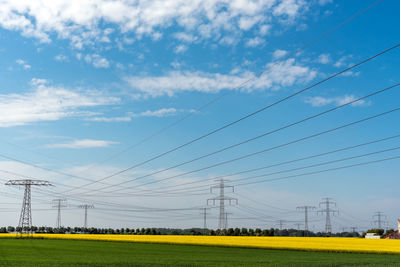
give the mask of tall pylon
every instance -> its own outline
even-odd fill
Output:
[[[286,222],[286,220],[278,220],[277,222],[279,225],[279,229],[282,230],[283,230],[283,227]]]
[[[84,225],[84,229],[85,229],[89,228],[87,226],[87,210],[90,209],[94,208],[94,205],[84,204],[83,205],[79,205],[78,207],[83,209],[85,210]]]
[[[326,215],[325,233],[327,233],[327,234],[332,232],[332,228],[330,216],[333,215],[338,214],[338,210],[333,210],[330,205],[334,205],[336,208],[336,203],[331,201],[331,198],[323,198],[321,202],[320,201],[319,206],[323,205],[326,207],[322,209],[317,212],[322,214],[325,213]]]
[[[210,214],[206,211],[210,209],[205,207],[203,207],[205,208],[200,208],[201,212],[200,214],[203,215],[203,235],[205,235],[207,227],[207,222],[206,224],[207,219],[207,215]]]
[[[53,208],[57,208],[57,215],[56,228],[58,228],[58,229],[62,226],[61,221],[61,208],[66,207],[66,199],[53,199]]]
[[[24,180],[9,180],[9,181],[5,183],[5,185],[16,186],[24,186],[24,197],[18,226],[20,227],[21,231],[21,232],[25,232],[25,228],[31,229],[32,223],[31,200],[31,186],[53,186],[50,182],[42,180],[41,180],[22,179]]]
[[[300,230],[300,225],[301,227],[302,223],[296,223],[293,225],[295,225],[297,230]]]
[[[385,214],[384,216],[384,213],[380,211],[377,211],[373,216],[374,220],[376,217],[377,219],[373,221],[375,222],[373,223],[378,225],[378,229],[384,229],[382,228],[383,224],[386,224],[386,221],[383,220],[383,218],[387,218]]]
[[[357,227],[350,227],[352,233],[356,233],[357,231]]]
[[[213,189],[219,189],[219,196],[213,198],[207,199],[207,205],[209,205],[209,201],[213,201],[214,206],[216,201],[219,201],[219,216],[218,229],[222,230],[227,228],[227,215],[225,211],[225,201],[229,201],[229,205],[232,205],[232,201],[236,203],[236,205],[238,204],[238,200],[235,198],[230,197],[225,195],[225,188],[231,188],[233,193],[234,192],[234,188],[233,186],[229,186],[224,183],[227,181],[222,178],[215,181],[219,182],[219,184],[211,187],[209,192],[213,193]]]
[[[304,235],[307,236],[308,236],[309,231],[308,224],[308,217],[309,213],[308,212],[316,209],[316,207],[312,206],[301,206],[297,207],[297,209],[298,210],[304,211],[304,232],[305,230]]]

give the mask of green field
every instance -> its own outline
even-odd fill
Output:
[[[351,253],[305,252],[299,251],[235,248],[154,244],[93,241],[58,240],[12,239],[0,239],[0,266],[7,266],[127,266],[400,266],[400,255],[359,254]]]

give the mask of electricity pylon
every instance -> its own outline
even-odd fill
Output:
[[[79,205],[78,207],[84,209],[85,209],[84,227],[84,229],[87,229],[87,210],[90,209],[94,208],[94,205],[84,204],[83,205]]]
[[[384,218],[387,218],[386,215],[385,216],[383,212],[378,211],[377,213],[376,211],[374,216],[373,214],[373,218],[377,217],[376,221],[375,219],[374,222],[376,224],[378,224],[378,229],[382,229],[383,224],[386,224],[386,221],[381,220]]]
[[[209,201],[213,201],[214,206],[216,201],[219,201],[219,218],[218,229],[222,230],[227,228],[227,215],[225,211],[225,201],[229,201],[229,205],[232,205],[232,201],[234,201],[237,206],[238,202],[239,201],[235,198],[230,197],[225,195],[225,188],[231,188],[233,193],[234,191],[234,187],[232,186],[225,185],[225,180],[221,178],[221,179],[216,180],[220,183],[217,185],[213,186],[210,188],[210,192],[213,193],[213,189],[219,189],[219,196],[213,198],[207,199],[207,205],[209,205]]]
[[[331,205],[334,205],[336,208],[336,203],[331,201],[331,198],[323,198],[323,201],[319,203],[320,208],[322,206],[320,205],[325,205],[325,208],[318,211],[317,213],[322,213],[320,214],[326,213],[326,218],[325,233],[327,233],[327,234],[332,232],[332,227],[330,217],[332,215],[338,214],[338,210],[335,210],[331,209]]]
[[[200,209],[201,211],[201,213],[199,214],[203,215],[203,235],[205,235],[207,227],[206,220],[209,213],[206,211],[210,209],[205,207]]]
[[[308,235],[309,230],[308,227],[308,212],[312,210],[314,210],[317,208],[313,206],[300,206],[296,208],[298,209],[296,210],[304,210],[305,217],[304,220],[304,230],[305,230],[304,234],[305,236]]]
[[[283,226],[286,222],[286,220],[278,220],[277,222],[279,225],[279,229],[282,230],[283,230]]]
[[[23,229],[30,229],[27,231],[30,231],[32,224],[31,200],[31,186],[53,186],[50,182],[42,180],[36,180],[24,179],[22,180],[10,180],[4,185],[17,186],[24,186],[24,197],[22,205],[21,213],[19,222],[18,226],[20,227],[21,231],[21,232],[26,231]]]
[[[58,228],[58,230],[61,226],[61,208],[66,207],[66,199],[54,199],[53,202],[53,208],[57,208],[57,217],[56,228]]]
[[[299,223],[296,223],[294,224],[297,228],[297,230],[300,230],[300,226],[303,224]]]

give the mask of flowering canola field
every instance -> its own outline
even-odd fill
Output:
[[[201,236],[147,235],[106,235],[84,234],[33,234],[33,238],[54,239],[96,240],[103,241],[136,242],[147,243],[184,244],[196,245],[219,246],[244,247],[255,248],[284,249],[299,250],[322,251],[351,252],[386,253],[400,253],[400,240],[373,239],[351,238],[342,238],[306,237],[262,237],[240,236]],[[16,237],[16,234],[0,234],[0,238],[11,238]]]

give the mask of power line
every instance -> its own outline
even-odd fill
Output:
[[[360,11],[322,34],[310,41],[306,43],[302,46],[294,50],[283,57],[285,59],[289,58],[292,56],[294,56],[301,51],[309,47],[313,44],[340,28],[344,25],[361,15],[373,7],[377,5],[384,0],[378,0],[369,6]],[[193,113],[189,113],[189,114],[167,126],[154,133],[138,142],[119,152],[114,154],[102,161],[96,164],[107,162],[112,159],[149,140],[190,117],[193,116]],[[228,91],[221,95],[215,98],[203,105],[196,109],[198,112],[218,101],[232,92],[242,87],[256,78],[263,74],[267,70],[265,69],[258,73],[258,74],[235,87],[230,91]],[[271,64],[274,65],[278,64],[278,62]],[[93,167],[89,167],[87,170]]]
[[[338,106],[329,109],[311,116],[305,118],[295,122],[273,130],[272,131],[268,131],[262,134],[257,136],[235,144],[201,156],[167,168],[141,176],[131,180],[118,183],[115,186],[122,186],[120,185],[132,182],[173,169],[205,158],[222,152],[233,148],[247,143],[266,136],[283,130],[321,116],[344,107],[348,106],[378,94],[389,90],[399,86],[400,82],[391,86],[378,90],[359,98],[353,100]],[[150,183],[156,183],[170,178],[164,178]],[[113,187],[113,186],[106,186],[97,190],[100,190],[108,188]],[[121,190],[114,190],[111,192],[116,192]]]
[[[180,186],[186,185],[206,182],[212,180],[229,177],[232,176],[236,176],[242,174],[280,166],[315,158],[332,154],[349,150],[386,141],[398,138],[400,137],[400,134],[391,136],[362,143],[333,150],[304,157],[299,158],[287,161],[280,162],[242,171],[232,173],[218,176],[203,180],[199,181],[193,181],[164,187],[164,189],[169,188],[182,187]],[[157,189],[149,190],[140,190],[142,191],[154,193],[150,195],[153,196],[156,194],[170,194],[174,193],[179,194],[183,189],[186,193],[188,189],[194,188],[198,189],[200,187],[208,187],[208,185],[203,185],[205,186],[200,186],[183,188],[179,189],[158,191]],[[133,195],[138,196],[134,193],[128,195]],[[235,194],[239,194],[235,192]]]
[[[205,138],[238,123],[251,117],[270,108],[275,106],[296,96],[306,91],[340,75],[359,66],[400,46],[400,43],[399,43],[368,58],[363,60],[328,77],[287,96],[259,109],[240,118],[211,131],[183,144],[166,151],[155,156],[151,158],[119,171],[95,181],[81,186],[81,188],[88,186],[93,184],[113,177],[140,166],[171,153],[182,148]],[[122,182],[113,186],[120,185],[127,182]],[[63,192],[65,193],[73,190],[68,190]]]
[[[242,156],[228,160],[204,167],[194,170],[186,172],[165,178],[156,181],[158,182],[171,179],[194,173],[212,168],[230,163],[247,158],[267,152],[280,148],[304,141],[310,139],[329,133],[358,124],[364,122],[383,116],[396,112],[400,110],[400,108],[396,108],[390,110],[355,121],[327,130],[301,138],[279,145],[275,146],[255,152]],[[149,182],[139,185],[135,186],[136,189],[142,186],[155,183],[156,182]],[[112,190],[114,191],[104,192],[105,193],[112,193],[120,190]],[[128,187],[125,189],[129,189],[132,187]],[[91,191],[97,191],[96,189]]]

